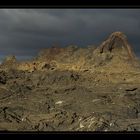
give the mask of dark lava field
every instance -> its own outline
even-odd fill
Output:
[[[39,52],[38,56],[31,60],[22,62],[18,61],[15,56],[7,56],[0,66],[0,131],[102,131],[140,131],[140,61],[136,56],[130,44],[128,43],[126,35],[121,32],[114,32],[102,43],[98,46],[90,46],[83,48],[73,45],[63,48],[55,46],[45,49]]]

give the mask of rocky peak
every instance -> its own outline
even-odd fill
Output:
[[[125,50],[126,53],[129,58],[134,59],[135,59],[135,55],[132,48],[129,44],[127,40],[127,38],[125,34],[121,32],[113,32],[109,37],[108,39],[103,42],[100,46],[100,53],[103,53],[107,51],[111,52],[119,50]]]

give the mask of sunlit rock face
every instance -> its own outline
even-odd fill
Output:
[[[121,32],[115,32],[111,34],[108,39],[101,44],[100,49],[100,53],[102,53],[106,51],[120,53],[124,54],[123,55],[132,59],[135,59],[135,55],[133,51],[131,46],[129,44],[127,40],[127,38],[125,34]],[[122,52],[116,52],[120,50]]]
[[[97,71],[101,71],[103,70],[107,72],[112,71],[110,72],[121,71],[128,71],[135,68],[135,66],[139,67],[139,62],[136,61],[136,57],[134,53],[133,49],[128,42],[125,34],[121,32],[114,32],[102,43],[98,46],[93,46],[82,48],[79,47],[75,45],[70,45],[64,48],[63,48],[59,46],[55,45],[49,48],[44,49],[40,51],[37,57],[32,60],[24,62],[17,62],[15,56],[10,56],[5,59],[3,63],[3,66],[7,66],[14,65],[13,69],[15,69],[32,72],[37,70],[41,71],[45,71],[56,70],[56,69],[61,70],[65,70],[82,71],[86,70],[94,72],[95,70]]]

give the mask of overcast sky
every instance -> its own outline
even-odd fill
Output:
[[[127,36],[130,43],[134,48],[135,52],[140,56],[140,9],[0,9],[0,59],[7,55],[16,55],[20,59],[26,59],[31,57],[37,55],[37,53],[40,49],[52,46],[53,43],[59,44],[64,47],[68,45],[73,44],[80,46],[85,47],[92,44],[98,45],[108,37],[111,33],[116,31],[120,31],[124,32]]]

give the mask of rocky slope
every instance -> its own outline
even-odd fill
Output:
[[[128,43],[127,38],[122,32],[114,32],[106,40],[97,47],[91,46],[83,49],[73,45],[63,48],[54,46],[43,50],[39,53],[37,57],[32,60],[24,62],[17,61],[14,56],[8,56],[0,66],[0,130],[17,131],[139,131],[140,129],[140,64],[130,44]]]

